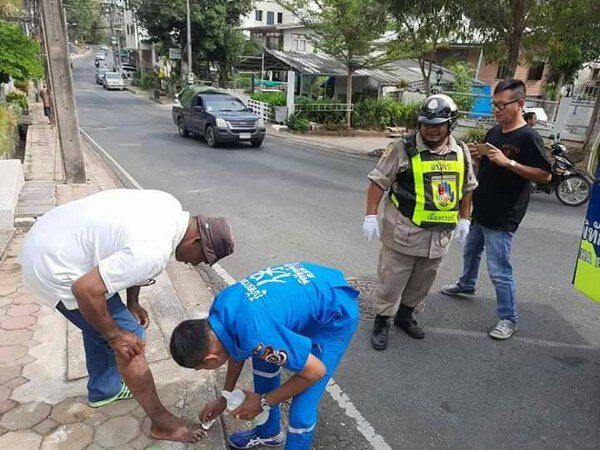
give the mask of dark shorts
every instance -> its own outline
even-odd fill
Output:
[[[44,114],[46,117],[50,117],[50,107],[48,106],[44,106]]]

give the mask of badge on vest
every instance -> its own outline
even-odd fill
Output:
[[[271,346],[266,346],[260,342],[253,350],[253,356],[258,358],[268,363],[277,365],[282,366],[287,362],[288,356],[286,351],[282,350],[276,350]]]
[[[455,209],[457,201],[457,176],[454,174],[447,174],[449,175],[440,176],[436,175],[432,176],[431,181],[433,202],[438,210],[442,211]]]

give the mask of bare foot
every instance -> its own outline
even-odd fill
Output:
[[[153,439],[183,442],[196,442],[205,437],[207,434],[201,427],[189,424],[185,421],[170,414],[166,416],[159,421],[153,421],[150,428],[150,435]]]

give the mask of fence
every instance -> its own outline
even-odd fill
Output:
[[[261,117],[266,122],[272,122],[274,118],[274,112],[272,107],[267,103],[254,100],[248,98],[247,105],[253,112]]]

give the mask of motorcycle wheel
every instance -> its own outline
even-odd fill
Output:
[[[556,195],[559,201],[565,205],[574,207],[582,205],[588,201],[591,193],[591,184],[587,179],[579,175],[572,175],[561,180],[556,187]]]

